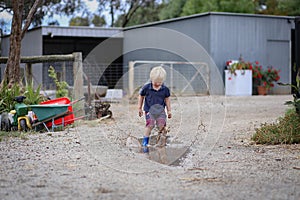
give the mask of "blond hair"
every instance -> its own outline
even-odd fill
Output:
[[[151,70],[150,75],[151,82],[152,81],[159,81],[164,82],[166,78],[166,72],[163,67],[159,66],[155,67]]]

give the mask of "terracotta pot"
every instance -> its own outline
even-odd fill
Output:
[[[258,95],[267,95],[268,89],[264,86],[257,86],[257,89]]]

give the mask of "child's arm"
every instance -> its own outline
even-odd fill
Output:
[[[138,101],[138,110],[140,118],[142,115],[143,117],[143,112],[142,108],[144,100],[145,97],[140,95],[139,94]]]
[[[165,100],[167,111],[168,118],[171,118],[172,117],[171,110],[171,105],[170,98],[168,97],[166,98],[165,99]]]

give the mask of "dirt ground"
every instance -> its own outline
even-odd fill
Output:
[[[268,96],[233,97],[217,96],[187,97],[172,97],[172,108],[173,118],[168,120],[169,132],[169,145],[165,148],[158,148],[151,153],[161,159],[161,163],[148,158],[152,155],[141,153],[125,145],[129,136],[142,137],[144,128],[144,118],[139,118],[135,104],[130,103],[125,99],[117,103],[112,103],[111,108],[113,115],[113,119],[89,121],[77,121],[76,126],[60,132],[42,133],[27,136],[27,139],[10,138],[0,142],[0,199],[175,199],[287,199],[296,200],[300,199],[300,145],[279,145],[273,146],[255,145],[250,139],[257,127],[266,122],[275,122],[278,117],[283,115],[287,108],[284,104],[285,101],[292,99],[291,95],[275,96]],[[190,147],[186,157],[179,159],[182,154],[175,152],[176,147]],[[177,165],[170,165],[162,164],[171,157],[175,159],[178,155]]]

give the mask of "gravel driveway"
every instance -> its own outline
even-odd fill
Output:
[[[12,138],[6,139],[0,142],[0,199],[174,199],[243,199],[247,200],[256,199],[287,199],[296,200],[300,199],[300,145],[278,145],[274,146],[256,145],[250,140],[255,128],[266,122],[271,123],[284,114],[287,108],[283,102],[292,99],[291,95],[232,97],[217,96],[185,97],[172,98],[172,104],[173,118],[168,121],[170,145],[163,149],[157,149],[154,153],[161,156],[162,160],[167,159],[174,146],[189,146],[189,153],[183,158],[178,157],[179,164],[170,166],[149,159],[149,154],[139,153],[126,146],[126,141],[130,136],[141,137],[143,133],[144,119],[138,117],[136,105],[125,100],[112,104],[113,119],[89,121],[77,121],[76,126],[60,132],[31,134],[26,139]]]

